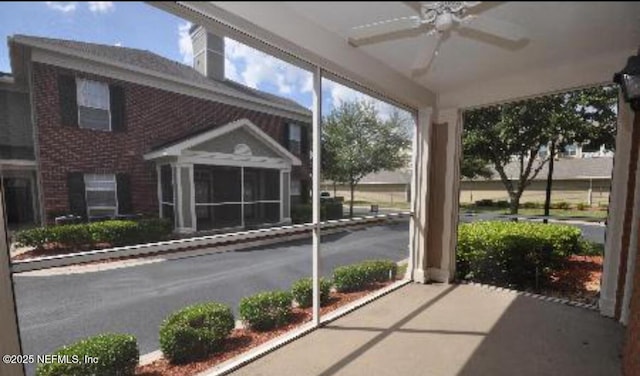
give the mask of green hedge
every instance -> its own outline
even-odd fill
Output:
[[[337,200],[332,199],[330,200],[323,200],[320,207],[321,213],[321,221],[340,219],[343,217],[343,203]],[[312,204],[298,204],[291,207],[291,218],[293,223],[308,223],[312,221]]]
[[[390,260],[368,260],[370,261],[365,261],[360,264],[366,271],[367,275],[367,280],[370,282],[384,282],[395,279],[397,274],[398,267],[396,263]]]
[[[306,308],[312,306],[313,302],[313,284],[311,278],[304,278],[297,281],[292,285],[291,292],[293,298],[301,308]],[[329,300],[332,283],[324,278],[320,278],[320,302],[321,306],[326,304]]]
[[[160,342],[160,347],[165,357],[173,364],[180,364],[204,358],[219,349],[221,343],[230,333],[235,325],[234,317],[230,308],[223,304],[211,302],[186,307],[169,316],[161,325],[159,334]]]
[[[84,247],[92,247],[99,243],[108,243],[114,246],[121,246],[163,240],[171,233],[172,227],[171,222],[166,219],[143,219],[139,220],[111,220],[90,223],[59,225],[36,228],[20,231],[16,235],[17,244],[43,249],[45,245],[54,243],[60,247],[72,249],[80,249]]]
[[[87,375],[100,376],[127,376],[135,374],[135,369],[139,361],[139,350],[135,337],[123,334],[101,334],[78,342],[60,349],[52,355],[61,358],[65,356],[67,361],[43,364],[39,364],[36,371],[36,376],[83,376]],[[97,362],[85,362],[85,356],[95,358]]]
[[[364,289],[372,283],[377,282],[384,282],[395,278],[397,274],[397,264],[390,260],[369,260],[356,264],[338,267],[334,269],[333,280],[337,291],[342,292],[347,292],[360,291]]]
[[[369,283],[367,270],[359,264],[348,265],[335,268],[333,274],[333,279],[337,292],[350,292],[359,291],[365,289]]]
[[[266,331],[288,323],[291,317],[292,309],[292,297],[291,293],[284,291],[272,291],[260,293],[241,299],[239,306],[239,313],[242,320],[252,329],[259,331]]]
[[[518,288],[537,287],[548,280],[549,274],[568,255],[580,252],[581,242],[581,232],[578,228],[566,225],[519,222],[489,221],[461,224],[458,230],[458,244],[456,258],[456,273],[458,278],[484,283]]]

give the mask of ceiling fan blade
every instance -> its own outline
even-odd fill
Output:
[[[507,2],[500,1],[502,2],[492,1],[488,2],[484,1],[475,1],[471,2],[464,2],[465,6],[465,15],[476,15],[498,6]]]
[[[439,52],[441,46],[443,42],[446,38],[444,34],[440,34],[438,39],[436,43],[431,45],[432,46],[427,46],[419,52],[415,62],[412,68],[412,77],[420,76],[427,73],[430,69],[433,63]]]
[[[404,17],[372,23],[355,27],[350,30],[348,41],[352,46],[361,46],[366,44],[377,43],[383,41],[392,40],[419,34],[427,30],[429,25],[424,25],[420,23],[420,17],[416,16]]]
[[[517,42],[527,38],[522,28],[512,23],[500,20],[479,16],[471,15],[462,19],[458,28],[459,33],[464,34],[468,29],[513,42]]]
[[[422,6],[421,2],[415,1],[404,1],[403,3],[412,9],[417,13],[420,14],[421,12]]]

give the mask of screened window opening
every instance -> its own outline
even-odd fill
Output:
[[[109,86],[105,83],[78,78],[76,81],[78,108],[78,123],[81,128],[105,131],[111,131],[111,126],[110,101]]]
[[[116,176],[113,174],[84,174],[87,209],[87,214],[89,218],[104,217],[115,217],[117,214],[117,189]]]

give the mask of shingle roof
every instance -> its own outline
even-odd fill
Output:
[[[13,35],[12,40],[18,43],[26,43],[33,42],[47,45],[53,48],[64,48],[87,54],[99,59],[109,61],[115,61],[136,67],[150,70],[196,84],[209,86],[213,89],[224,90],[231,93],[248,95],[259,99],[268,101],[281,106],[287,107],[292,110],[310,112],[307,108],[292,100],[251,88],[229,80],[215,80],[204,76],[191,67],[186,65],[166,58],[146,50],[70,40],[48,38],[25,35]]]
[[[612,174],[613,162],[613,157],[595,157],[593,158],[561,158],[554,163],[554,171],[553,176],[554,180],[568,180],[588,177],[595,178],[610,178]],[[506,165],[505,172],[510,179],[517,179],[519,176],[519,163],[514,161]],[[546,180],[548,171],[548,163],[546,163],[537,176],[535,180]],[[489,180],[500,180],[499,174],[492,167],[493,177]],[[533,162],[535,167],[537,162]],[[476,179],[480,181],[485,179]]]
[[[370,174],[365,176],[360,182],[360,184],[409,184],[411,180],[411,172],[409,171],[398,170],[394,171],[383,170],[376,173]]]

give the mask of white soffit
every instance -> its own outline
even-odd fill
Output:
[[[357,83],[371,90],[371,94],[411,108],[429,107],[435,104],[435,94],[423,86],[387,65],[386,62],[379,61],[366,52],[349,45],[345,38],[302,16],[287,3],[267,2],[211,2],[207,3],[179,2],[184,6],[205,15],[231,27],[244,34],[266,42],[276,48],[291,54],[309,63],[318,65],[337,76]],[[254,48],[263,49],[260,43],[253,43],[249,40],[240,40]],[[325,8],[339,10],[338,3],[324,3]]]

